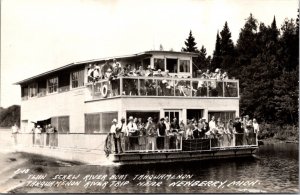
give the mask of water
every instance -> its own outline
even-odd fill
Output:
[[[65,187],[36,189],[22,188],[15,192],[41,192],[98,192],[105,193],[109,192],[118,193],[206,193],[225,193],[236,192],[240,193],[245,192],[266,192],[270,193],[297,192],[299,187],[298,180],[298,144],[273,144],[261,146],[258,150],[256,154],[258,158],[249,158],[225,160],[205,161],[177,163],[152,164],[136,165],[110,166],[102,166],[80,165],[69,167],[48,167],[48,173],[57,174],[79,174],[83,175],[88,174],[106,174],[110,176],[114,174],[128,174],[127,179],[130,183],[122,187],[105,187],[104,189],[100,186],[95,186],[87,188],[83,186],[69,188]],[[146,186],[137,186],[138,181],[133,179],[138,174],[148,174],[152,175],[165,174],[189,174],[193,176],[189,181],[195,180],[204,181],[222,181],[227,183],[221,188],[209,186],[193,186],[169,187],[171,183],[178,180],[148,180],[155,182],[163,181],[161,185],[156,187]],[[251,181],[256,182],[255,185],[245,186],[225,186],[234,181]],[[142,180],[144,182],[147,180]]]

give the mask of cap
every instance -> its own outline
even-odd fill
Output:
[[[131,116],[130,115],[129,120],[133,120],[133,116]]]
[[[112,122],[117,123],[117,119],[114,118]]]
[[[148,117],[147,121],[148,120],[152,120],[152,117]]]

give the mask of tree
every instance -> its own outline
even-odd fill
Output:
[[[219,34],[219,32],[217,32],[216,40],[215,49],[213,53],[213,57],[212,58],[210,67],[212,71],[213,70],[220,67],[222,61],[221,56],[221,42]]]
[[[189,37],[186,39],[185,44],[185,48],[182,48],[182,51],[185,52],[197,52],[198,50],[196,46],[197,42],[196,44],[195,39],[192,34],[192,32],[190,29]]]
[[[202,46],[198,54],[198,57],[194,58],[193,61],[193,76],[196,76],[197,74],[197,70],[199,70],[208,69],[210,64],[210,58],[208,58],[206,57],[207,53],[206,54],[206,49],[202,44]]]
[[[222,58],[222,61],[220,65],[220,68],[224,69],[230,72],[232,71],[230,70],[235,68],[233,66],[235,61],[234,56],[234,46],[233,42],[231,38],[231,33],[228,26],[227,22],[226,21],[222,31],[220,33],[221,37],[220,42],[220,54]]]
[[[161,51],[165,50],[164,49],[162,44],[160,44],[159,49]]]
[[[250,15],[246,20],[246,22],[240,33],[239,32],[239,37],[237,41],[237,46],[236,46],[239,57],[237,60],[236,67],[239,67],[249,65],[251,61],[251,58],[256,57],[258,53],[257,48],[256,42],[257,34],[257,25],[258,23],[256,19],[250,13]]]

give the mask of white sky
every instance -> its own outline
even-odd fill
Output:
[[[199,49],[203,45],[207,48],[207,52],[210,56],[214,49],[217,30],[222,30],[225,21],[227,21],[235,44],[241,29],[250,13],[260,22],[270,25],[275,14],[278,28],[283,22],[284,18],[297,18],[298,0],[118,0],[1,0],[1,97],[0,106],[7,107],[13,104],[20,104],[20,87],[12,85],[13,83],[35,75],[76,61],[93,59],[97,58],[138,53],[146,50],[157,49],[161,43],[166,51],[172,48],[176,51],[180,51],[191,28]]]

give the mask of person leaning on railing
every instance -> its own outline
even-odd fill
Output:
[[[135,150],[138,144],[138,140],[137,138],[138,134],[136,133],[138,133],[138,129],[136,124],[137,120],[137,118],[134,120],[133,116],[130,116],[128,120],[129,121],[127,125],[127,134],[129,143],[128,144],[129,150]]]
[[[124,147],[125,143],[124,144],[125,140],[124,135],[126,131],[125,117],[124,119],[122,116],[121,120],[121,124],[120,122],[116,127],[115,132],[115,144],[116,142],[115,148],[115,152],[118,153],[123,153],[125,150],[125,145]]]
[[[233,128],[236,134],[235,135],[235,141],[236,141],[235,145],[238,146],[243,145],[243,138],[244,130],[242,129],[242,125],[240,121],[240,119],[241,118],[237,117],[236,116],[235,121],[233,124]]]
[[[166,126],[164,122],[165,119],[163,118],[161,118],[157,125],[157,133],[158,137],[157,138],[157,147],[160,151],[161,150],[165,149],[164,145],[165,141],[166,131]]]
[[[145,127],[147,135],[147,145],[146,150],[148,150],[148,149],[152,150],[152,151],[157,149],[156,140],[157,130],[156,132],[156,127],[152,120],[152,117],[149,117],[148,119]],[[151,148],[150,146],[151,144]]]

